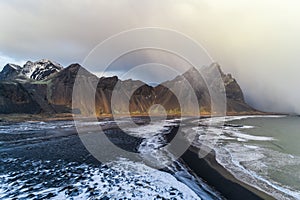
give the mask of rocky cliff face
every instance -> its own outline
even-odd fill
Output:
[[[12,64],[9,64],[5,65],[3,69],[0,73],[0,80],[12,80],[14,79],[19,75],[21,71],[21,67],[17,65]]]
[[[66,68],[47,60],[42,60],[37,62],[28,62],[22,67],[11,65],[6,65],[0,74],[0,113],[59,113],[72,112],[72,103],[75,112],[79,112],[83,114],[92,114],[95,110],[97,115],[110,114],[113,112],[116,114],[127,114],[129,109],[131,114],[146,114],[151,106],[158,104],[162,105],[169,114],[181,114],[181,106],[185,107],[187,112],[195,110],[193,106],[194,105],[193,94],[195,94],[200,111],[204,113],[209,113],[211,105],[210,94],[206,85],[209,84],[211,88],[218,90],[218,82],[214,80],[213,68],[219,70],[226,89],[227,105],[227,109],[229,113],[252,112],[256,111],[245,103],[243,93],[237,82],[231,75],[225,75],[217,64],[205,68],[201,74],[195,69],[191,69],[182,75],[155,87],[150,86],[140,81],[129,80],[121,81],[117,77],[99,78],[89,72],[78,64],[73,64]],[[84,93],[76,95],[76,101],[72,101],[73,89],[74,85],[80,90],[91,94],[95,90],[96,92],[94,96],[88,97]],[[212,77],[211,82],[206,83],[200,74]],[[114,98],[114,106],[111,105],[113,90],[118,94],[118,98]],[[79,70],[81,71],[79,79],[75,80]],[[184,105],[180,105],[179,99],[184,100]],[[93,97],[95,100],[95,105],[91,102]]]
[[[47,90],[45,86],[41,86],[43,87],[41,88],[34,87],[37,85],[33,85],[29,86],[34,90],[29,90],[24,87],[26,86],[19,83],[7,82],[4,82],[0,83],[0,113],[2,114],[19,113],[26,113],[33,114],[42,112],[44,110],[34,97],[32,94],[32,91],[38,91],[39,95],[42,95],[42,91],[43,91]]]
[[[189,111],[193,108],[192,96],[194,93],[197,98],[200,108],[201,112],[206,113],[210,113],[211,111],[212,100],[211,97],[212,96],[211,92],[219,93],[226,92],[225,96],[227,111],[229,113],[252,112],[256,111],[245,102],[243,93],[240,87],[237,82],[232,76],[231,74],[224,74],[220,67],[217,63],[213,63],[211,66],[205,67],[200,70],[200,74],[195,68],[192,68],[186,72],[181,76],[177,77],[173,80],[163,83],[165,85],[173,90],[179,90],[179,98],[184,99],[185,103],[191,105],[187,105]],[[183,84],[184,81],[188,81],[188,83],[193,90],[190,89],[187,84]],[[222,83],[225,91],[220,90]],[[208,86],[209,86],[211,91],[209,91]],[[166,97],[161,98],[165,99]],[[206,77],[205,79],[202,77]],[[161,94],[164,95],[164,93]]]

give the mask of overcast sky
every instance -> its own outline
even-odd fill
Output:
[[[37,60],[43,58],[51,59],[66,66],[75,62],[81,63],[90,50],[100,42],[112,35],[128,29],[152,26],[173,29],[183,33],[193,38],[203,45],[214,59],[220,64],[225,72],[230,73],[237,79],[244,91],[248,102],[258,108],[273,111],[300,112],[300,93],[298,89],[300,81],[299,77],[300,67],[300,1],[296,0],[246,0],[148,0],[117,0],[113,1],[107,0],[49,0],[0,0],[0,65],[10,62],[21,64],[28,60]]]

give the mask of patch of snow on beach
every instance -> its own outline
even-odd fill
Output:
[[[27,161],[20,163],[20,160],[2,160],[5,164],[14,163],[15,166],[18,161],[23,167],[18,171],[12,171],[6,174],[0,174],[0,199],[18,198],[35,199],[45,198],[48,199],[81,199],[106,198],[117,199],[126,197],[130,199],[200,199],[192,190],[182,183],[178,181],[170,174],[153,169],[143,164],[125,160],[121,160],[111,163],[107,166],[91,166],[86,164],[66,163],[60,160],[56,162],[52,161]]]

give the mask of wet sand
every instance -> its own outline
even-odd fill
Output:
[[[195,147],[191,146],[180,158],[185,165],[189,168],[199,177],[206,181],[208,185],[209,185],[219,192],[227,199],[236,200],[244,199],[251,200],[258,200],[263,199],[268,200],[275,199],[275,198],[237,179],[229,172],[222,166],[216,161],[214,150],[208,153],[207,152],[205,157],[201,156],[199,158],[199,149]],[[175,127],[166,138],[169,143],[174,137],[177,132],[177,128]],[[181,140],[184,140],[183,136]],[[176,149],[174,151],[176,154]]]
[[[222,194],[225,198],[235,200],[245,199],[249,200],[268,199],[276,199],[271,196],[265,193],[254,188],[253,187],[242,182],[237,179],[223,167],[219,164],[217,162],[215,158],[214,152],[209,153],[208,155],[203,158],[199,158],[198,153],[198,149],[191,147],[183,154],[181,158],[186,164],[190,169],[207,182],[207,184],[213,187]]]

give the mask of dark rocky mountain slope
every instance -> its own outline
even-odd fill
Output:
[[[196,69],[192,68],[185,73],[170,81],[165,82],[155,87],[150,86],[140,81],[132,80],[119,80],[116,76],[99,78],[86,70],[78,64],[73,64],[66,68],[62,68],[61,65],[55,63],[48,60],[42,60],[34,63],[29,61],[22,67],[10,64],[6,65],[0,73],[0,113],[8,114],[11,113],[45,113],[49,114],[62,113],[68,113],[72,112],[72,104],[74,112],[85,114],[91,114],[104,115],[113,113],[123,115],[129,114],[128,110],[133,114],[139,115],[146,114],[151,106],[158,104],[162,105],[169,114],[181,114],[181,106],[191,110],[193,109],[193,94],[195,94],[201,113],[209,114],[211,105],[210,92],[206,86],[208,84],[212,88],[218,90],[218,82],[214,80],[213,69],[217,69],[220,74],[226,90],[227,110],[230,114],[248,113],[249,114],[258,112],[245,103],[243,92],[236,81],[231,75],[225,75],[217,64],[204,68],[200,75]],[[76,95],[76,99],[72,103],[73,88],[75,86],[84,93]],[[208,83],[204,80],[201,75],[212,77],[212,81]],[[111,104],[113,92],[118,95],[114,100],[113,107]],[[75,78],[80,70],[80,75],[78,79]],[[185,105],[180,105],[181,99]],[[89,96],[85,94],[96,94]]]

